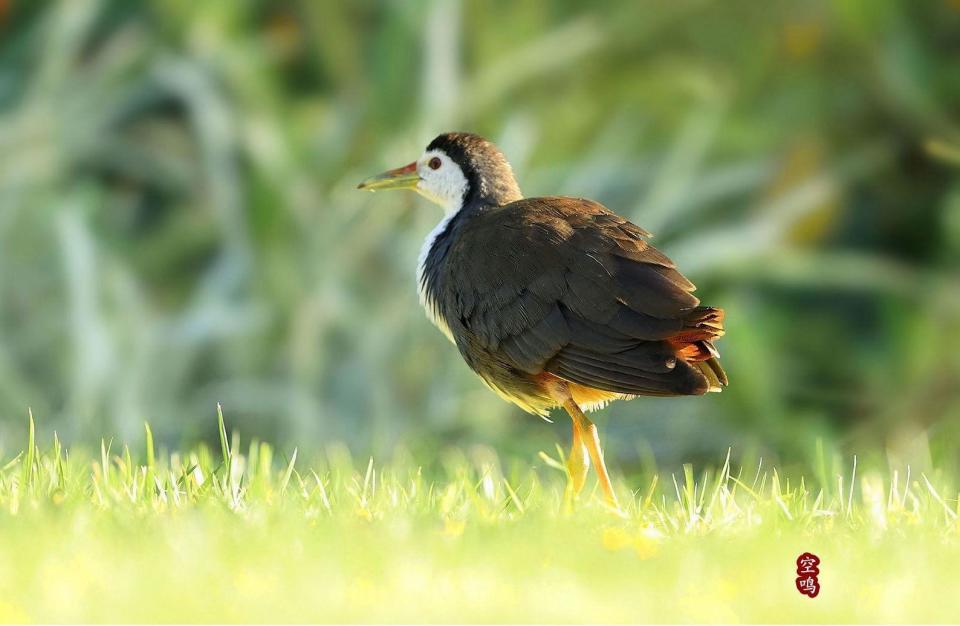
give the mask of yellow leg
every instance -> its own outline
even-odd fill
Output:
[[[588,452],[597,473],[599,482],[604,492],[609,505],[618,510],[620,508],[606,468],[596,426],[586,417],[575,402],[571,399],[564,402],[564,407],[573,419],[574,427],[580,430],[580,435]]]
[[[589,454],[575,422],[572,429],[572,445],[566,463],[568,475],[568,481],[565,494],[565,506],[568,511],[572,510],[573,503],[582,491],[590,464]]]
[[[573,422],[573,441],[574,445],[571,451],[571,458],[568,462],[568,470],[570,474],[570,483],[567,491],[574,489],[578,492],[576,480],[582,488],[589,462],[582,456],[584,448],[596,470],[600,485],[604,492],[608,504],[619,512],[621,511],[606,468],[596,426],[586,417],[574,400],[565,382],[559,381],[551,384],[549,390],[553,398],[563,406],[570,416]],[[580,453],[577,462],[573,460],[575,456],[578,441],[580,445]],[[577,473],[571,470],[571,463],[575,463]]]

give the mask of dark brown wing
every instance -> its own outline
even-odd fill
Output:
[[[596,202],[576,198],[547,197],[524,199],[475,217],[450,249],[441,306],[458,347],[474,369],[482,368],[484,358],[532,375],[547,372],[579,384],[611,392],[632,395],[697,395],[726,382],[710,340],[722,334],[722,310],[699,306],[692,284],[678,272],[670,259],[644,241],[649,234]]]

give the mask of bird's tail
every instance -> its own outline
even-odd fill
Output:
[[[708,391],[718,392],[728,384],[728,377],[719,362],[719,353],[712,341],[724,335],[724,311],[716,307],[697,307],[691,311],[682,330],[669,339],[676,349],[677,356],[695,365],[709,382]]]

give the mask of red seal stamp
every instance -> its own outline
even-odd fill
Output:
[[[820,591],[820,585],[818,580],[820,560],[817,556],[809,552],[805,552],[798,557],[796,561],[797,571],[796,585],[797,589],[800,593],[812,598],[816,597]]]

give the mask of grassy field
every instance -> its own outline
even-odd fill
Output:
[[[333,446],[309,460],[230,435],[220,421],[221,447],[177,452],[154,450],[149,432],[145,451],[105,441],[98,452],[68,451],[57,442],[31,442],[0,470],[0,618],[4,621],[457,621],[627,622],[632,621],[957,621],[960,609],[955,593],[960,547],[956,477],[939,473],[907,476],[852,464],[839,475],[784,476],[775,468],[741,468],[729,460],[712,469],[686,467],[680,475],[655,475],[618,482],[628,515],[617,517],[589,493],[571,514],[562,510],[563,475],[554,456],[506,461],[489,452],[443,451],[436,466],[422,467],[401,451],[386,462],[352,460],[345,447]],[[794,589],[795,558],[806,550],[821,557],[821,595],[811,600]]]

